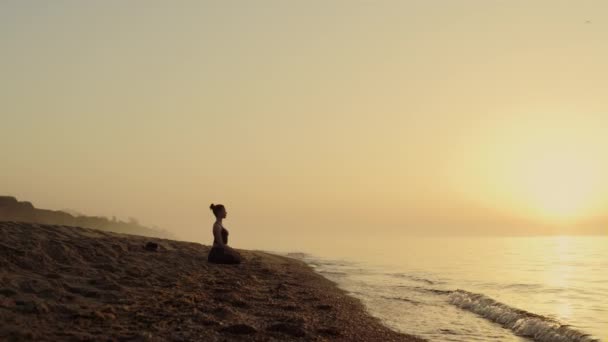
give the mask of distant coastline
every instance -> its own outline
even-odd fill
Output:
[[[36,208],[31,202],[25,201],[20,201],[16,198],[11,196],[0,196],[0,221],[5,221],[22,222],[55,225],[63,225],[96,229],[127,234],[166,238],[175,238],[172,234],[164,230],[143,226],[133,219],[129,221],[122,221],[115,218],[111,219],[105,217],[81,215],[74,212],[59,211]]]

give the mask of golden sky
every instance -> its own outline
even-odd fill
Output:
[[[4,1],[0,4],[0,116],[0,191],[47,209],[69,208],[88,214],[138,218],[144,223],[159,225],[184,238],[210,242],[210,202],[227,204],[230,218],[225,224],[251,245],[267,245],[274,239],[309,235],[370,234],[527,234],[606,233],[608,198],[608,22],[608,1],[471,1],[413,1],[227,1],[157,2],[150,1],[48,2]]]

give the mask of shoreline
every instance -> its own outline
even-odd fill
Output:
[[[366,311],[360,300],[349,295],[330,280],[317,273],[303,261],[262,251],[239,250],[245,261],[239,265],[220,265],[207,263],[207,254],[210,247],[195,243],[115,233],[84,228],[8,222],[0,222],[1,241],[0,246],[0,319],[5,322],[0,331],[0,340],[66,340],[81,339],[128,341],[200,340],[209,341],[279,341],[284,340],[329,341],[424,341],[418,338],[391,330]],[[158,244],[157,251],[143,248],[149,241]]]

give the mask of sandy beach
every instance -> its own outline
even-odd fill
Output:
[[[272,341],[287,340],[318,341],[421,341],[414,337],[394,332],[366,313],[361,303],[348,295],[300,261],[263,252],[239,250],[246,261],[239,265],[217,265],[206,262],[209,247],[200,244],[113,233],[83,228],[7,222],[0,222],[0,339],[11,341],[31,340],[42,341],[87,340],[122,341]],[[157,248],[145,248],[148,243],[157,244]]]

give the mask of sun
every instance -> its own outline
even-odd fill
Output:
[[[458,167],[445,167],[445,177],[450,180],[450,186],[463,198],[497,209],[514,217],[540,224],[574,227],[605,216],[608,199],[608,156],[605,152],[606,146],[603,119],[589,115],[579,118],[564,110],[546,110],[538,109],[532,110],[510,109],[498,117],[494,116],[475,124],[480,134],[463,137],[462,149],[448,158],[450,164]],[[536,110],[553,113],[545,115],[535,114]]]
[[[564,223],[585,217],[593,208],[596,198],[598,176],[592,162],[574,151],[560,150],[546,151],[528,159],[521,164],[518,177],[520,199],[524,207],[543,220]]]

